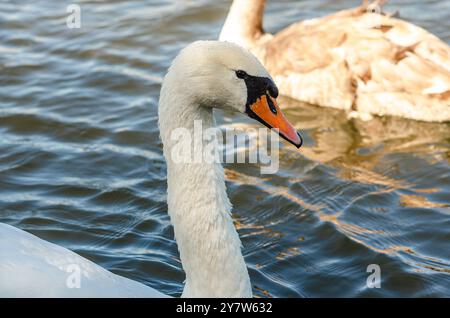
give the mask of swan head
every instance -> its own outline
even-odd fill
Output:
[[[284,116],[277,103],[278,89],[270,75],[257,58],[245,49],[233,43],[214,41],[197,41],[184,48],[174,60],[167,76],[172,73],[178,82],[178,86],[182,87],[184,94],[191,102],[202,107],[211,107],[243,113],[258,121],[269,128],[277,130],[280,136],[299,148],[302,144],[302,139],[300,135]]]

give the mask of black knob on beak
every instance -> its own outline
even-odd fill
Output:
[[[271,97],[276,98],[277,98],[279,93],[278,89],[272,80],[268,79],[267,87],[267,91],[268,91]]]

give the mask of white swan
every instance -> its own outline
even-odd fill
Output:
[[[297,22],[274,34],[264,32],[262,25],[265,0],[234,0],[218,39],[236,43],[247,48],[256,55],[272,75],[282,94],[303,101],[316,105],[343,109],[356,116],[370,117],[370,114],[398,116],[417,120],[442,122],[450,121],[450,47],[434,35],[419,27],[381,12],[380,6],[387,0],[365,1],[363,5],[353,9],[340,11],[323,17]]]
[[[271,78],[264,68],[252,54],[234,44],[211,41],[200,41],[190,45],[181,52],[173,62],[162,84],[159,106],[159,119],[163,150],[167,163],[168,195],[169,215],[174,228],[183,268],[186,274],[186,280],[182,297],[252,297],[252,290],[246,266],[241,251],[241,243],[230,215],[231,206],[226,193],[223,170],[220,163],[178,163],[171,155],[174,145],[180,145],[180,140],[172,140],[171,135],[175,128],[183,128],[193,134],[194,120],[202,120],[202,130],[214,126],[213,107],[227,109],[244,113],[270,127],[278,128],[280,135],[298,147],[302,144],[297,132],[284,117],[275,101],[278,92]],[[67,249],[42,240],[31,234],[5,224],[0,224],[0,297],[165,297],[162,293],[142,284],[114,274]],[[81,269],[80,288],[67,288],[76,286],[72,276],[77,269]]]

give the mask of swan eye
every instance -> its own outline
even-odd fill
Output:
[[[241,70],[237,70],[236,72],[236,76],[239,78],[243,79],[247,77],[248,75],[245,71]]]

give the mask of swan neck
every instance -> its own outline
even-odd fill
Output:
[[[231,6],[223,27],[219,39],[221,41],[227,41],[235,43],[249,49],[264,35],[263,24],[263,17],[265,5],[265,0],[234,0]]]
[[[183,268],[186,274],[185,288],[182,297],[251,297],[251,287],[247,269],[241,251],[241,242],[230,215],[231,207],[226,191],[224,176],[224,171],[220,163],[179,162],[173,159],[172,150],[184,143],[190,143],[186,147],[191,147],[193,141],[180,139],[175,143],[171,140],[170,135],[173,130],[181,127],[195,138],[198,133],[195,129],[196,125],[200,120],[202,131],[214,127],[212,108],[208,108],[189,103],[190,99],[177,92],[177,74],[168,74],[162,88],[159,109],[160,128],[164,154],[167,164],[168,188],[168,212],[173,226]]]

